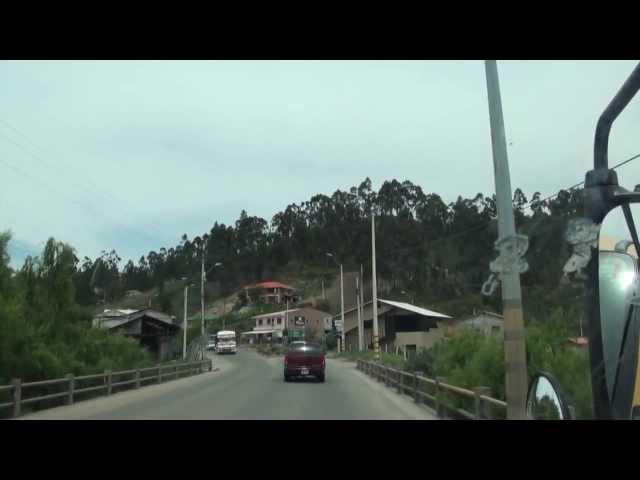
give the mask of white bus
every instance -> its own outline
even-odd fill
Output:
[[[236,332],[231,330],[224,330],[218,332],[216,336],[216,353],[220,354],[223,353],[237,353]]]

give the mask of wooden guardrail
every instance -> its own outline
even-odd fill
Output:
[[[0,393],[9,391],[12,399],[8,402],[0,403],[0,410],[11,408],[10,417],[19,417],[22,412],[22,406],[59,398],[64,399],[64,404],[71,405],[76,401],[77,396],[91,392],[102,392],[107,395],[111,395],[117,389],[121,390],[126,386],[136,389],[149,384],[159,384],[163,382],[197,374],[212,370],[212,359],[203,360],[165,365],[159,365],[152,367],[113,372],[108,370],[98,374],[79,376],[68,374],[63,378],[22,383],[21,379],[13,379],[11,384],[0,386]],[[28,396],[24,393],[32,390],[37,387],[49,387],[59,385],[63,388],[57,392],[36,396]],[[38,409],[42,410],[50,407]]]
[[[412,395],[416,403],[423,403],[433,408],[439,418],[466,419],[472,420],[505,418],[506,408],[506,402],[490,397],[488,387],[477,387],[471,390],[448,384],[441,378],[434,379],[425,377],[418,372],[409,372],[385,366],[380,363],[361,360],[357,360],[357,368],[365,373],[382,382],[388,387],[396,388],[399,393]],[[464,398],[471,408],[467,409],[452,405],[449,398]]]

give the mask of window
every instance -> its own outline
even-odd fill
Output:
[[[277,324],[280,325],[282,323],[282,319],[279,317],[277,320]]]
[[[261,319],[259,319],[258,322],[259,325],[263,325],[263,320]]]
[[[405,350],[406,348],[407,356],[410,357],[411,357],[415,355],[416,351],[416,345],[406,345]]]
[[[500,331],[500,327],[498,326],[492,326],[491,328],[491,332],[494,333],[498,333]]]

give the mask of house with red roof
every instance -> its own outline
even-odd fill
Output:
[[[277,281],[267,281],[245,287],[245,293],[248,299],[252,297],[257,298],[259,303],[270,304],[276,304],[295,303],[299,300],[299,296],[295,288]],[[253,294],[249,293],[253,290]]]

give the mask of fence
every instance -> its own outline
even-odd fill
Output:
[[[201,373],[206,369],[212,371],[212,361],[209,359],[196,361],[177,363],[169,365],[162,365],[146,368],[112,372],[108,370],[99,374],[76,376],[69,374],[63,378],[22,383],[21,379],[14,379],[10,385],[0,386],[0,394],[8,394],[13,399],[9,402],[0,403],[0,411],[10,409],[9,414],[0,418],[8,416],[13,418],[21,416],[24,406],[35,406],[31,411],[36,411],[51,408],[50,401],[57,400],[57,405],[61,404],[72,405],[81,395],[84,400],[103,395],[110,395],[116,391],[122,391],[128,389],[136,389],[149,384],[159,384],[165,381],[172,380]],[[39,394],[28,396],[24,393],[39,390]]]
[[[413,396],[415,402],[425,404],[431,407],[439,418],[461,419],[468,420],[493,419],[504,419],[506,415],[506,402],[488,396],[489,387],[480,387],[470,390],[445,383],[442,378],[431,379],[420,375],[420,372],[409,372],[385,366],[379,363],[361,360],[357,360],[357,368],[365,373],[382,382],[389,387],[397,389],[398,393],[408,394]]]

